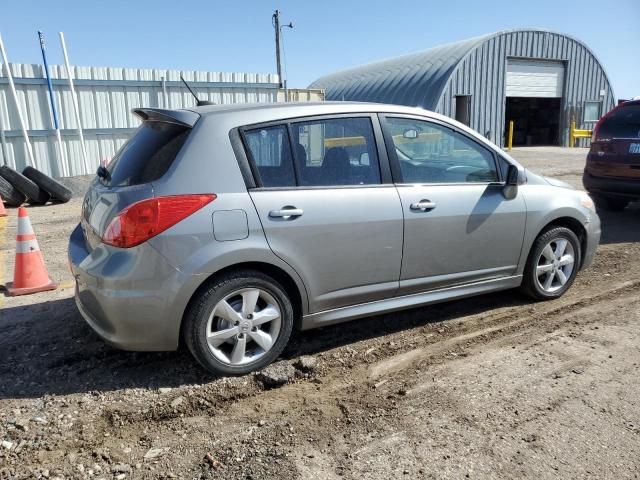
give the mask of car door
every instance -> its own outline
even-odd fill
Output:
[[[406,294],[512,275],[516,270],[523,242],[526,216],[525,202],[520,192],[513,198],[504,195],[503,173],[495,153],[469,135],[445,124],[424,119],[388,115],[382,118],[391,166],[402,203],[404,218],[404,243],[399,294]]]
[[[250,189],[250,194],[260,217],[267,240],[273,252],[294,268],[303,279],[308,295],[310,313],[391,297],[398,289],[402,251],[403,217],[399,197],[392,183],[377,116],[364,114],[359,116],[322,117],[243,129],[243,138],[258,181],[259,188]]]

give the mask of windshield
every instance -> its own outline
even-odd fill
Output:
[[[110,180],[103,180],[104,184],[112,186],[127,186],[148,183],[158,179],[165,174],[177,156],[187,137],[190,129],[184,126],[166,122],[148,121],[142,124],[131,139],[126,142],[115,155],[107,168],[110,174]]]

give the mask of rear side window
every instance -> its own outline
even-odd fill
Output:
[[[362,118],[339,118],[293,123],[292,128],[297,169],[301,186],[336,186],[380,184],[380,172],[377,152],[373,129],[370,118]]]
[[[295,175],[293,167],[293,160],[288,138],[286,126],[281,125],[277,126],[245,131],[246,144],[254,164],[258,171],[262,187],[290,187],[295,186]]]
[[[638,138],[640,127],[640,105],[623,106],[609,113],[604,119],[598,131],[598,137],[625,138]]]
[[[190,129],[180,125],[164,122],[147,121],[142,124],[131,139],[124,144],[111,161],[108,168],[112,178],[106,183],[111,186],[125,186],[136,185],[155,181],[164,175],[172,164],[187,138]]]

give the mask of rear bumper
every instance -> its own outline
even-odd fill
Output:
[[[597,194],[599,193],[613,196],[626,197],[631,199],[640,198],[640,180],[631,180],[610,178],[598,177],[591,175],[586,169],[583,175],[583,184],[586,190],[590,193]]]
[[[176,311],[183,311],[183,306],[175,304],[176,291],[184,282],[181,273],[170,265],[154,248],[146,243],[130,249],[119,249],[101,244],[90,253],[86,248],[82,230],[79,225],[71,234],[68,251],[70,266],[76,282],[75,299],[80,312],[91,327],[109,344],[119,349],[142,351],[159,351],[174,350],[178,347],[181,315],[176,315]]]

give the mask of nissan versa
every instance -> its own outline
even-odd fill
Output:
[[[518,287],[537,300],[552,299],[566,293],[580,269],[592,263],[600,235],[600,222],[588,195],[561,182],[531,173],[474,131],[448,118],[420,109],[388,105],[329,103],[205,106],[175,111],[143,108],[133,111],[144,121],[135,134],[119,151],[106,169],[102,166],[84,198],[81,221],[70,236],[69,257],[76,284],[76,304],[89,324],[110,344],[128,350],[174,350],[182,339],[198,361],[211,372],[224,375],[241,374],[264,367],[280,355],[295,328],[309,329],[386,312]]]

